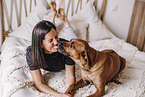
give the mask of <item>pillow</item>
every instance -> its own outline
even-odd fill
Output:
[[[70,20],[83,21],[88,22],[89,23],[95,19],[95,20],[99,20],[98,15],[97,17],[97,12],[96,12],[94,7],[93,4],[92,0],[88,0],[90,1],[85,5],[84,5],[82,9],[77,12],[76,14],[71,17],[70,16]]]
[[[111,38],[114,36],[107,28],[98,17],[97,13],[93,5],[93,2],[91,0],[82,8],[84,9],[80,10],[77,14],[76,13],[73,17],[69,18],[77,21],[83,21],[89,23],[88,31],[88,35],[86,39],[87,39],[88,42],[99,40]]]
[[[87,40],[87,36],[86,38],[87,34],[88,23],[83,22],[79,21],[81,22],[77,21],[70,21],[69,20],[70,24],[76,33],[79,39]],[[63,38],[68,40],[67,34],[69,34],[69,32],[64,33],[64,29],[62,28],[64,28],[63,24],[58,24],[60,25],[56,25],[57,29],[58,35],[60,38]]]
[[[89,22],[95,20],[93,19],[99,20],[97,16],[97,13],[95,11],[95,9],[94,9],[92,0],[91,0],[81,9],[83,10],[78,11],[77,14],[73,15],[72,17],[68,17],[68,19],[71,25],[74,29],[78,37],[79,38],[87,41],[88,40],[87,38],[88,34],[88,30]],[[64,38],[67,39],[67,35],[64,33],[63,26],[64,28],[62,21],[58,18],[56,18],[56,26],[58,34],[58,35],[60,38]],[[51,15],[52,14],[47,14],[49,15],[45,15],[43,19],[49,20],[49,19]],[[90,16],[91,14],[91,18]]]
[[[70,24],[76,33],[78,37],[79,38],[85,40],[87,40],[87,34],[88,32],[87,31],[89,23],[88,23],[84,21],[78,21],[72,18],[68,20]],[[64,29],[64,25],[62,21],[62,19],[61,21],[58,17],[57,19],[57,15],[55,18],[55,23],[57,30],[59,38],[69,39],[67,37],[67,33],[65,33],[63,27]],[[44,15],[43,20],[49,20],[51,15],[51,13],[46,14],[48,15]]]
[[[88,42],[90,42],[100,40],[113,38],[114,36],[102,22],[101,20],[97,21],[93,21],[89,24],[88,33]]]
[[[9,33],[9,36],[11,36],[23,39],[31,41],[31,36],[33,28],[31,25],[26,22],[24,23],[19,27],[15,30],[13,32]]]
[[[49,10],[47,8],[47,4],[45,0],[38,0],[37,3],[38,3],[34,8],[31,13],[30,13],[26,19],[26,21],[22,24],[20,25],[22,26],[20,26],[8,35],[11,36],[13,36],[19,38],[20,38],[31,41],[32,31],[34,26],[41,20],[42,20],[42,17],[46,14],[48,14]]]

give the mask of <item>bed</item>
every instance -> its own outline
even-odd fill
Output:
[[[105,88],[106,94],[102,97],[145,97],[145,52],[138,51],[138,48],[113,35],[103,23],[103,18],[105,10],[106,0],[101,0],[102,6],[98,8],[97,4],[98,4],[99,0],[55,0],[57,3],[57,9],[61,7],[65,8],[65,11],[70,22],[70,23],[75,30],[79,38],[86,40],[89,44],[91,46],[97,50],[112,49],[116,51],[120,56],[124,57],[127,61],[126,68],[118,75],[118,79],[123,83],[121,84],[116,84],[112,82],[108,83]],[[3,34],[3,38],[4,42],[1,48],[2,53],[1,54],[0,80],[0,97],[55,97],[52,95],[46,94],[39,91],[36,88],[30,74],[28,65],[27,65],[25,57],[26,57],[26,49],[31,43],[31,33],[33,28],[36,23],[42,20],[49,20],[50,15],[49,4],[52,0],[26,0],[11,0],[11,6],[13,5],[16,15],[12,18],[8,18],[9,22],[5,19],[9,17],[5,15],[9,13],[6,8],[0,12],[3,12],[3,18],[1,19],[2,25],[1,29]],[[65,82],[65,71],[57,72],[50,72],[42,70],[43,76],[45,80],[46,84],[47,84],[54,89],[60,93],[64,93],[66,89]],[[74,97],[85,97],[95,92],[95,87],[91,84],[78,89],[75,93]],[[59,37],[67,39],[67,35],[63,31],[63,26],[61,21],[56,16],[56,24]],[[80,68],[76,65],[75,69],[76,79],[77,81],[80,77]],[[2,4],[1,9],[8,4],[6,4],[5,0],[1,0],[0,4]],[[27,7],[26,10],[26,4],[29,1],[29,7],[32,7],[32,9]],[[22,10],[24,13],[28,13],[26,15],[20,14]],[[20,7],[21,11],[16,9]],[[10,11],[10,17],[13,16]],[[15,16],[18,19],[13,19]],[[15,24],[12,24],[14,20]],[[3,25],[7,23],[7,26]],[[20,6],[16,5],[20,4]],[[9,37],[4,37],[7,36]]]

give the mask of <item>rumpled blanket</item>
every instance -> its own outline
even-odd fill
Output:
[[[30,42],[25,40],[20,39],[13,37],[8,37],[6,40],[2,49],[1,61],[0,76],[0,97],[55,97],[52,95],[46,94],[39,91],[37,89],[35,86],[30,73],[29,68],[27,64],[25,56],[26,56],[26,49],[30,44]],[[128,43],[127,43],[123,40],[122,40],[115,37],[114,38],[90,42],[89,44],[94,48],[99,51],[106,49],[112,49],[116,51],[119,55],[123,57],[127,60],[127,64],[125,69],[120,73],[119,72],[118,78],[122,83],[123,84],[118,84],[111,82],[107,84],[105,88],[106,92],[106,94],[102,97],[145,97],[145,52],[143,52],[139,51],[136,47]],[[59,92],[64,93],[66,89],[65,82],[66,82],[65,75],[65,71],[57,72],[51,72],[42,70],[42,73],[45,80],[45,83],[49,85],[50,87]],[[85,97],[95,92],[96,88],[91,84],[88,85],[83,87],[76,90],[74,97]],[[81,76],[80,68],[77,64],[75,68],[76,80],[78,80]]]

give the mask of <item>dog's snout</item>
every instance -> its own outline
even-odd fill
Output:
[[[58,45],[63,45],[63,43],[59,41],[58,40]]]
[[[60,52],[62,54],[66,56],[69,56],[69,53],[66,52],[64,48],[64,46],[65,42],[68,42],[66,41],[62,40],[64,41],[58,41],[58,52]]]
[[[63,50],[64,49],[61,44],[59,47],[60,50]]]
[[[62,42],[58,42],[58,48],[61,50],[65,49],[63,47],[63,43]]]

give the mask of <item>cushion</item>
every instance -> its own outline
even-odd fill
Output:
[[[72,17],[69,19],[72,19],[76,21],[83,21],[89,23],[88,32],[87,36],[86,37],[87,41],[90,42],[98,40],[113,38],[113,36],[114,36],[102,22],[98,17],[98,15],[93,5],[93,2],[90,0],[83,8],[82,10],[81,10],[76,14]]]
[[[87,40],[87,36],[86,38],[87,34],[88,23],[79,21],[70,21],[69,20],[70,24],[76,33],[79,39]],[[56,26],[58,28],[57,33],[58,31],[58,35],[61,39],[62,38],[68,39],[67,35],[68,34],[64,33],[64,28],[63,30],[64,26],[61,26],[64,24],[60,24]]]
[[[114,36],[109,30],[102,22],[101,20],[97,21],[93,21],[89,24],[88,33],[89,31],[88,36],[88,42],[97,41],[97,40],[110,39],[114,37]]]
[[[71,26],[72,26],[78,37],[79,38],[85,40],[87,40],[87,35],[88,31],[87,33],[88,29],[87,31],[89,23],[88,22],[75,20],[76,19],[72,18],[68,20],[70,21],[69,22]],[[64,25],[62,21],[63,20],[60,20],[56,15],[55,19],[55,23],[57,30],[59,38],[69,39],[68,38],[66,33],[64,33],[64,28],[63,30],[64,26]],[[51,13],[46,14],[48,15],[44,15],[43,20],[49,20],[51,15]]]
[[[77,12],[76,14],[69,18],[70,20],[83,21],[88,22],[89,23],[95,19],[95,20],[99,20],[98,15],[97,17],[97,12],[96,12],[94,7],[93,4],[92,0],[88,0],[90,1],[85,5],[84,5],[82,9]]]

